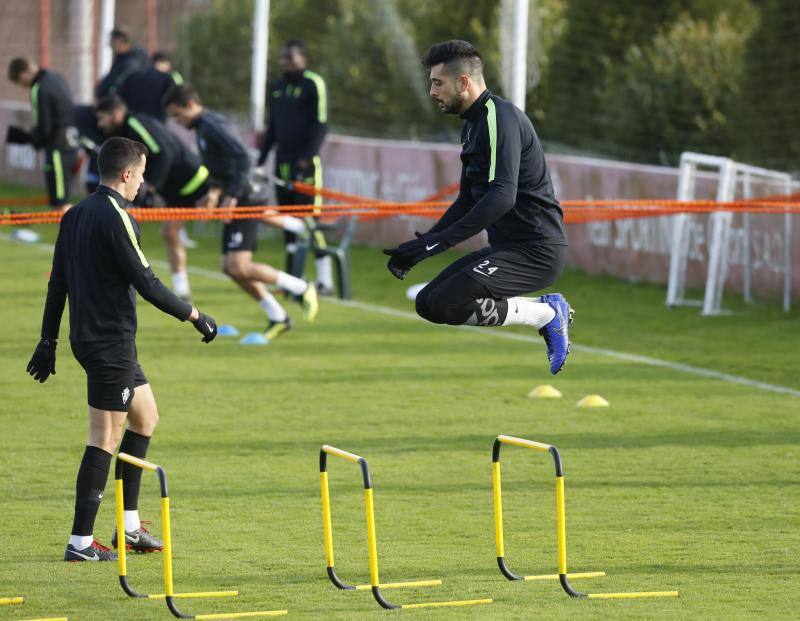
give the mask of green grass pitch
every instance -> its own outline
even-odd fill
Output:
[[[177,591],[240,589],[240,598],[181,601],[182,609],[196,613],[289,608],[290,618],[346,620],[401,615],[422,619],[788,619],[797,615],[800,530],[800,396],[575,349],[563,374],[550,377],[542,344],[438,325],[325,301],[316,324],[304,324],[295,305],[296,329],[267,347],[246,348],[224,337],[203,346],[198,333],[140,302],[139,355],[159,402],[161,421],[148,458],[164,466],[170,478]],[[71,356],[63,324],[56,375],[40,386],[23,372],[37,339],[51,254],[39,247],[10,242],[5,228],[0,239],[0,508],[0,596],[26,595],[26,605],[0,607],[0,620],[68,615],[72,619],[170,619],[163,602],[129,600],[117,586],[116,565],[68,564],[60,561],[71,522],[75,475],[86,434],[85,375]],[[699,317],[696,309],[666,310],[663,287],[631,284],[569,272],[557,285],[577,310],[573,342],[690,365],[799,390],[800,314],[782,315],[774,303],[744,307],[731,300],[735,315],[711,319]],[[556,582],[510,583],[500,576],[495,563],[491,489],[491,444],[500,432],[558,445],[565,463],[569,571],[606,571],[605,578],[575,581],[575,587],[593,592],[680,590],[680,599],[580,601],[567,598]],[[441,587],[385,591],[399,603],[493,597],[493,606],[384,612],[367,592],[339,592],[326,580],[316,456],[325,442],[367,457],[373,474],[381,578],[386,581],[442,578]],[[553,466],[547,456],[507,446],[503,453],[506,556],[511,569],[524,574],[556,572]],[[349,583],[369,581],[361,480],[355,466],[331,458],[330,473],[337,571]],[[263,312],[226,280],[196,273],[190,275],[198,307],[245,332],[263,328]],[[403,284],[390,277],[378,249],[355,248],[354,292],[358,301],[411,312]],[[129,558],[129,576],[135,588],[160,593],[160,554]],[[190,265],[216,272],[218,240],[208,235],[190,255]],[[157,481],[145,473],[141,511],[159,533]],[[108,544],[113,526],[113,484],[109,480],[95,535]],[[144,251],[169,283],[156,226],[144,230]],[[525,395],[540,383],[552,383],[565,394],[562,400],[535,401]],[[448,253],[412,272],[410,282],[426,280],[455,255]],[[612,403],[609,409],[577,410],[575,403],[588,393],[600,393]],[[279,242],[265,239],[258,256],[280,262]],[[53,242],[56,227],[38,227],[45,242]]]

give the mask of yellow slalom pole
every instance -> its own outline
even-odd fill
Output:
[[[493,484],[494,516],[494,520],[496,540],[496,557],[504,557],[504,540],[503,525],[502,502],[501,479],[500,461],[493,462],[492,478]]]
[[[564,480],[563,476],[556,476],[556,483],[557,524],[558,565],[558,574],[567,575],[566,547],[565,505],[564,494]]]
[[[568,580],[601,577],[606,576],[606,573],[602,571],[590,572],[572,573],[567,575]],[[524,576],[523,579],[527,581],[546,580],[557,580],[560,578],[559,574],[548,574],[546,575],[534,575]]]
[[[661,591],[659,592],[632,592],[610,593],[587,594],[587,597],[591,599],[624,599],[647,598],[656,598],[679,597],[679,591]]]
[[[329,493],[328,476],[327,471],[322,471],[320,475],[321,494],[322,504],[323,532],[327,566],[334,567],[334,557],[332,535],[332,529],[330,503]]]
[[[0,605],[15,605],[24,603],[24,597],[18,596],[19,597],[14,597],[0,598]]]
[[[455,607],[476,605],[483,604],[493,604],[493,599],[475,599],[473,600],[459,600],[439,602],[433,602],[413,604],[406,604],[399,607],[402,609],[412,609],[436,607]]]
[[[118,557],[118,572],[119,576],[127,576],[127,571],[126,538],[124,526],[124,504],[123,479],[115,479],[115,509]]]
[[[415,587],[438,586],[442,584],[442,580],[438,579],[434,579],[432,580],[408,581],[404,582],[386,583],[379,585],[381,589],[403,588],[408,587]],[[370,584],[363,584],[353,587],[357,590],[370,590],[373,586]]]
[[[372,587],[380,587],[377,552],[376,531],[375,524],[373,500],[372,488],[367,488],[364,490],[365,500],[365,507],[368,535],[369,561],[370,571],[370,581]]]
[[[191,618],[198,619],[233,619],[251,617],[271,617],[282,616],[288,614],[288,610],[273,610],[275,611],[251,612],[229,613],[220,613],[195,615]]]
[[[169,497],[161,497],[161,515],[163,535],[163,569],[165,588],[164,596],[168,597],[173,597],[174,593],[172,569],[172,548],[169,501]]]

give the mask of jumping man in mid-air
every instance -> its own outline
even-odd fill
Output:
[[[487,90],[483,78],[483,58],[469,42],[454,40],[433,45],[423,56],[422,64],[430,70],[431,96],[443,112],[460,115],[465,122],[462,131],[462,172],[458,197],[431,229],[394,249],[383,251],[391,257],[387,266],[394,276],[403,280],[414,265],[485,230],[488,234],[489,246],[458,259],[427,284],[416,297],[416,309],[419,315],[432,322],[456,325],[528,325],[536,328],[545,340],[551,373],[556,374],[561,370],[569,352],[568,326],[571,321],[572,310],[561,294],[554,293],[537,297],[519,297],[551,286],[563,270],[568,250],[561,207],[555,198],[540,142],[529,119],[518,108]]]

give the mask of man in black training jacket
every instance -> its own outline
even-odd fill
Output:
[[[9,126],[7,141],[13,143],[29,143],[34,147],[45,151],[45,181],[51,208],[69,209],[69,195],[78,157],[78,133],[74,125],[74,113],[72,97],[68,85],[61,75],[53,71],[42,69],[30,59],[21,57],[11,60],[8,69],[9,80],[25,88],[29,88],[34,127],[29,131],[13,126]]]
[[[112,455],[116,449],[144,459],[159,417],[153,393],[137,359],[135,339],[137,326],[136,293],[164,312],[182,321],[190,320],[207,344],[216,337],[217,329],[214,319],[181,300],[162,284],[152,271],[141,249],[138,225],[125,209],[136,194],[143,179],[147,149],[143,144],[123,138],[111,138],[102,145],[98,157],[101,183],[97,191],[69,210],[62,219],[55,247],[42,324],[41,338],[26,370],[41,383],[55,372],[55,356],[61,318],[67,297],[69,301],[70,344],[74,355],[87,374],[89,436],[77,478],[74,520],[64,559],[68,561],[113,561],[117,555],[94,539],[93,528],[107,480]],[[163,544],[141,526],[137,509],[141,469],[123,466],[124,508],[126,543],[136,551],[160,550]],[[129,426],[123,436],[126,418]],[[118,544],[114,533],[112,545]]]
[[[457,260],[435,277],[416,297],[416,309],[419,315],[432,322],[456,325],[526,325],[536,328],[545,340],[551,373],[557,374],[565,364],[569,349],[568,325],[573,311],[560,293],[536,297],[519,297],[551,286],[564,269],[568,247],[562,210],[554,195],[541,144],[530,121],[520,109],[486,89],[483,74],[483,58],[469,42],[454,40],[432,46],[424,55],[421,63],[430,70],[431,96],[443,112],[460,115],[464,122],[461,134],[462,169],[459,196],[429,231],[385,253],[391,256],[387,266],[394,276],[403,279],[414,265],[485,230],[490,245]]]

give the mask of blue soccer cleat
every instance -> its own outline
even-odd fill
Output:
[[[562,295],[557,293],[541,296],[541,301],[550,305],[555,310],[555,317],[545,326],[539,332],[545,340],[551,373],[555,375],[562,369],[570,352],[569,331],[569,324],[572,323],[574,312]]]

